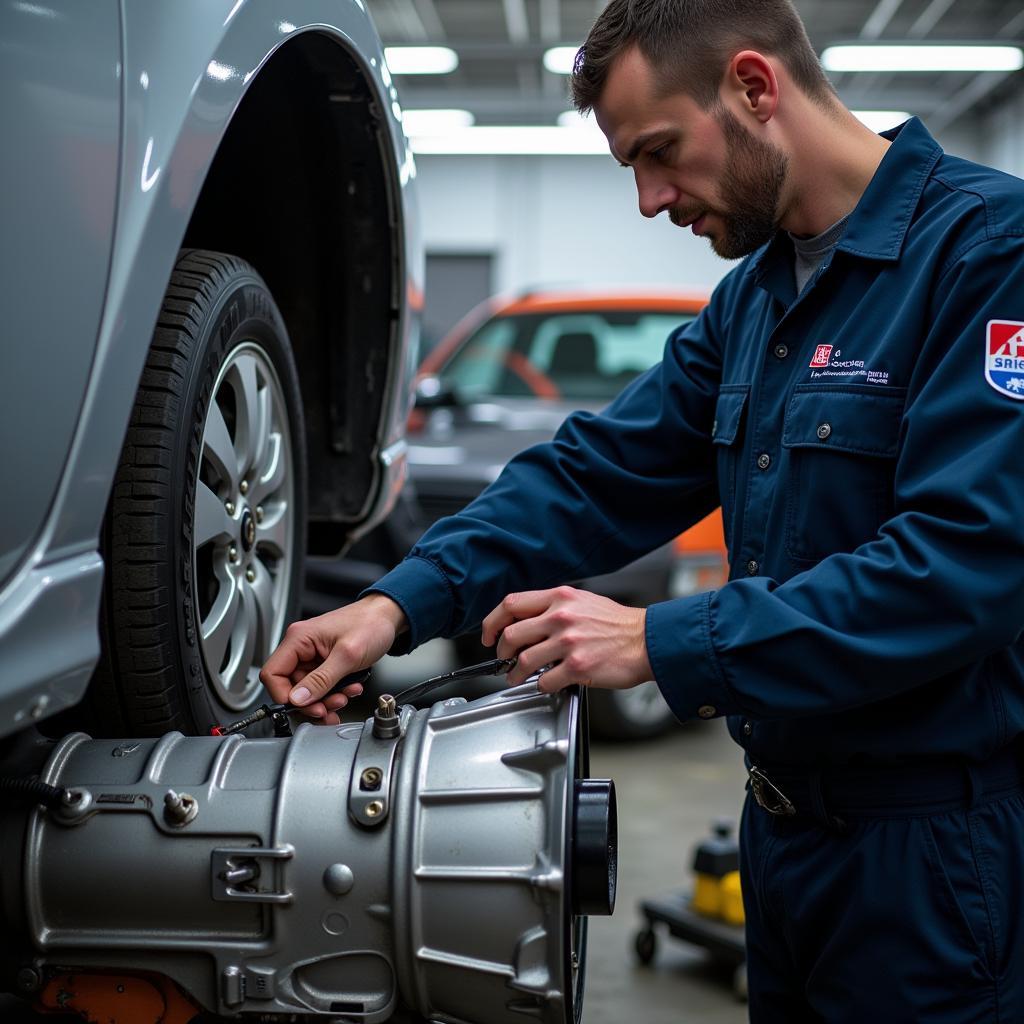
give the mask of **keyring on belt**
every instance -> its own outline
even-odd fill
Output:
[[[764,772],[755,765],[751,765],[748,770],[751,788],[755,799],[759,806],[770,814],[778,816],[791,816],[796,814],[796,808],[792,802],[768,777]]]

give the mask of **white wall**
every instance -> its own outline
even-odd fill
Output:
[[[631,171],[617,166],[610,156],[550,157],[489,157],[419,156],[417,162],[426,247],[429,252],[489,252],[495,254],[495,290],[502,291],[551,284],[692,287],[708,290],[734,265],[715,256],[706,241],[672,225],[664,214],[650,221],[639,214]],[[1018,174],[1024,173],[1024,96],[984,123],[970,122],[938,137],[948,152],[992,164]]]
[[[647,221],[638,210],[631,171],[617,166],[610,156],[550,157],[473,157],[419,156],[416,163],[426,246],[429,252],[494,252],[497,291],[545,284],[660,286],[711,288],[732,265],[714,256],[706,242],[672,225],[665,216]]]

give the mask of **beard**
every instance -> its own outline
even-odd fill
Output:
[[[722,200],[722,209],[710,208],[703,212],[715,214],[724,227],[719,231],[706,231],[714,252],[725,259],[736,259],[753,253],[771,239],[778,228],[777,209],[788,166],[788,158],[777,147],[753,135],[731,112],[723,108],[715,113],[726,141],[727,163],[720,185]],[[670,219],[678,225],[694,218],[694,212],[674,209],[670,211]]]

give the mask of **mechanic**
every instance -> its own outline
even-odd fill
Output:
[[[751,1018],[754,1022],[1024,1021],[1024,811],[1018,738],[1024,724],[1024,492],[1019,471],[1024,426],[1024,182],[944,153],[917,119],[877,137],[837,100],[789,0],[610,0],[578,55],[571,84],[578,109],[593,110],[617,161],[633,171],[641,213],[690,227],[725,258],[747,257],[723,279],[701,316],[669,336],[661,364],[633,383],[601,415],[571,415],[553,441],[525,452],[466,510],[435,525],[400,565],[351,606],[293,626],[263,670],[267,689],[329,722],[347,697],[320,698],[342,675],[438,635],[455,636],[477,626],[502,657],[519,654],[510,684],[553,662],[540,687],[629,687],[653,677],[679,719],[725,716],[752,773],[741,833]],[[610,571],[671,538],[720,504],[723,510],[732,577],[721,589],[635,609],[556,583]]]

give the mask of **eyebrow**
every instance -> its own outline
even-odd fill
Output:
[[[664,134],[665,129],[660,129],[640,135],[633,143],[631,147],[625,156],[624,160],[619,162],[623,166],[629,166],[634,162],[642,149],[652,140]]]

